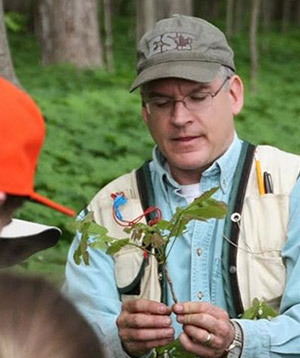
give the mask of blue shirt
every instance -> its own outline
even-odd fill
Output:
[[[281,306],[282,314],[272,321],[264,320],[255,321],[245,320],[238,320],[244,332],[244,345],[242,358],[271,358],[300,357],[300,201],[300,181],[298,180],[290,197],[290,216],[287,242],[282,252],[282,256],[286,259],[287,273],[287,283]],[[226,310],[226,306],[221,267],[221,260],[224,220],[211,219],[206,222],[196,221],[189,223],[188,232],[176,240],[168,259],[168,267],[179,301],[207,301]],[[90,266],[76,265],[73,260],[73,254],[78,245],[78,237],[71,245],[66,271],[66,281],[63,289],[83,314],[94,327],[96,331],[109,348],[109,357],[127,357],[122,349],[115,322],[120,312],[121,304],[114,277],[114,266],[112,258],[99,250],[90,250]],[[242,144],[235,134],[234,140],[229,149],[206,170],[202,174],[199,184],[201,193],[215,187],[220,187],[218,191],[214,194],[214,198],[228,203],[234,173],[238,160]],[[155,147],[150,167],[156,204],[162,211],[164,218],[169,219],[176,208],[188,205],[185,197],[181,195],[180,185],[176,182],[165,168],[164,159],[160,152]],[[173,317],[173,323],[177,336],[183,330]],[[168,297],[168,304],[173,304],[170,291]]]

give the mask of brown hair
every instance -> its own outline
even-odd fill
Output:
[[[10,274],[0,274],[0,315],[1,319],[0,330],[0,358],[104,358],[100,342],[92,329],[69,300],[64,297],[59,291],[50,284],[41,278],[36,278],[22,277]]]

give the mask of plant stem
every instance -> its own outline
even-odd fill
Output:
[[[165,277],[169,285],[171,293],[174,303],[178,303],[178,299],[175,293],[174,286],[173,287],[173,282],[170,276],[167,268],[167,264],[166,263],[163,265],[163,269]]]

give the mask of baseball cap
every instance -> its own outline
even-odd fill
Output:
[[[21,262],[36,252],[40,251],[55,245],[58,241],[62,233],[59,228],[17,219],[13,219],[10,224],[6,225],[2,230],[0,234],[0,268],[6,267],[17,264]]]
[[[70,216],[74,216],[75,212],[71,209],[65,206],[59,204],[37,193],[34,189],[34,178],[39,154],[45,138],[45,125],[44,120],[39,109],[32,99],[24,91],[2,78],[0,78],[0,169],[1,173],[0,178],[0,190],[8,194],[20,196],[27,198],[33,201],[44,205]]]
[[[144,83],[154,80],[164,78],[174,77],[203,83],[210,82],[214,79],[222,65],[230,68],[235,72],[234,54],[227,42],[224,33],[211,23],[199,18],[181,15],[173,15],[175,16],[158,21],[150,31],[146,32],[139,42],[137,52],[137,76],[130,89],[131,92]]]

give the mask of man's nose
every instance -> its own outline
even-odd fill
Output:
[[[184,99],[181,99],[174,101],[174,105],[173,110],[171,117],[171,119],[172,123],[176,126],[185,126],[188,122],[192,121],[193,114],[190,112],[186,106],[186,103]]]

